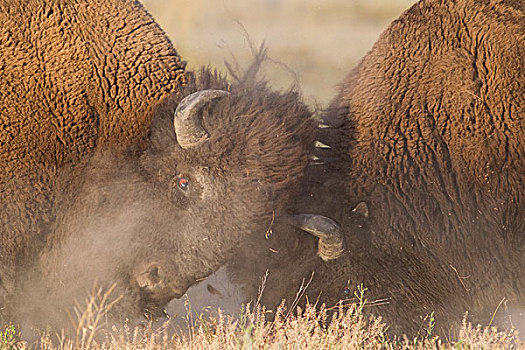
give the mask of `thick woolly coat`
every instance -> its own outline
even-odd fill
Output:
[[[346,251],[340,258],[326,263],[315,257],[315,239],[298,235],[275,236],[271,248],[279,253],[266,252],[270,271],[263,300],[272,307],[284,296],[292,300],[297,289],[302,278],[308,279],[314,270],[314,277],[306,292],[310,301],[318,300],[332,306],[340,299],[353,297],[351,292],[362,282],[368,289],[367,300],[381,300],[382,306],[371,306],[368,310],[385,318],[392,331],[416,333],[425,326],[425,316],[434,312],[437,325],[445,334],[452,323],[459,325],[464,312],[469,310],[471,319],[487,324],[501,300],[508,300],[508,307],[525,308],[525,142],[525,2],[512,0],[422,0],[405,12],[383,32],[372,49],[345,79],[325,115],[317,139],[332,148],[318,148],[316,154],[319,159],[307,171],[304,199],[298,201],[297,212],[310,212],[327,215],[339,221],[343,227]],[[359,202],[365,202],[369,210],[368,218],[354,209]],[[250,273],[262,275],[262,271]]]

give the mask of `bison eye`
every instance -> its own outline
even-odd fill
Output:
[[[189,179],[185,177],[179,177],[177,181],[177,187],[183,191],[184,191],[188,190],[189,186]]]

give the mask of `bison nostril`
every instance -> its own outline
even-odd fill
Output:
[[[156,282],[157,282],[160,280],[159,273],[159,267],[157,266],[153,266],[155,267],[151,267],[149,271],[149,275],[150,279]]]
[[[140,288],[152,288],[162,282],[162,275],[161,268],[157,264],[153,264],[146,268],[145,271],[136,275],[136,280]]]

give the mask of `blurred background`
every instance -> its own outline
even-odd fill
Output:
[[[338,84],[350,70],[371,47],[379,35],[389,23],[416,1],[413,0],[141,0],[144,5],[170,37],[179,53],[192,69],[202,65],[209,65],[225,72],[224,60],[232,61],[232,55],[245,67],[252,56],[247,36],[258,47],[263,41],[267,44],[270,61],[265,65],[263,73],[275,88],[285,89],[297,83],[311,107],[325,107],[334,96]]]

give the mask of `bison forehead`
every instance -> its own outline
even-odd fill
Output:
[[[224,191],[224,187],[228,184],[222,184],[219,177],[210,173],[209,169],[205,167],[194,169],[191,173],[196,182],[201,185],[202,191],[201,189],[200,198],[204,201],[210,201],[215,202],[219,200]]]

